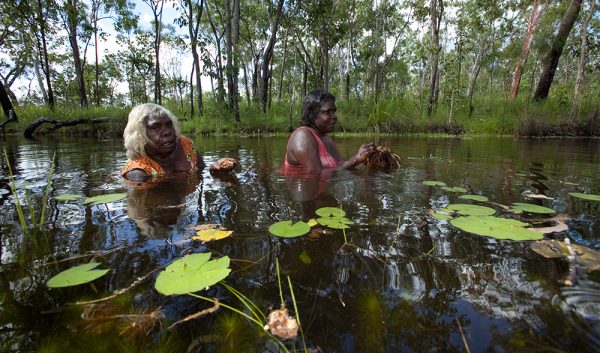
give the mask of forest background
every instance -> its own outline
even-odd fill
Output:
[[[597,0],[249,0],[101,0],[15,0],[0,3],[0,102],[6,117],[1,131],[18,132],[46,122],[55,127],[85,123],[81,130],[69,127],[69,131],[84,131],[92,123],[114,121],[105,128],[119,134],[131,106],[150,101],[166,106],[182,119],[184,132],[224,133],[287,132],[299,123],[301,102],[306,93],[316,87],[331,91],[337,96],[339,127],[341,131],[407,133],[447,133],[600,136],[600,15]]]

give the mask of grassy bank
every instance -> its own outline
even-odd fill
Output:
[[[387,133],[410,134],[414,133],[488,135],[551,136],[600,136],[600,122],[598,118],[599,102],[583,102],[576,120],[569,119],[571,106],[563,101],[549,99],[541,103],[533,103],[527,100],[508,101],[503,97],[480,99],[470,114],[465,100],[442,105],[429,117],[423,108],[424,102],[396,96],[378,100],[371,99],[346,101],[338,99],[338,126],[340,131],[352,133]],[[203,115],[190,116],[189,107],[167,102],[163,104],[181,118],[183,131],[189,134],[255,134],[276,133],[287,134],[290,127],[299,126],[301,102],[278,101],[273,103],[265,115],[256,104],[250,105],[240,102],[240,122],[235,122],[226,109],[213,100],[206,99]],[[97,124],[86,123],[58,129],[52,133],[86,135],[94,134],[105,135],[120,135],[125,125],[129,108],[57,108],[53,110],[43,107],[16,107],[19,122],[7,124],[6,133],[20,133],[38,118],[45,117],[62,121],[85,119],[108,118],[109,122]],[[39,134],[47,133],[52,125],[44,124],[35,131]]]

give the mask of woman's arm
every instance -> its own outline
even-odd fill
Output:
[[[294,165],[301,166],[306,169],[312,171],[320,171],[323,169],[319,155],[318,144],[315,138],[308,129],[297,129],[290,138],[288,142],[286,151],[287,155],[287,160],[289,164]]]
[[[376,151],[376,146],[372,143],[367,144],[362,144],[358,151],[353,157],[348,160],[343,161],[339,168],[346,169],[354,169],[357,165],[362,164],[366,161],[368,157]]]

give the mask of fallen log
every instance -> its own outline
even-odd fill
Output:
[[[10,109],[8,115],[8,119],[1,123],[0,126],[0,131],[3,137],[5,135],[5,131],[4,130],[6,125],[11,122],[15,122],[18,121],[17,116],[14,110],[15,109]]]
[[[62,121],[46,117],[40,117],[29,125],[24,131],[24,136],[27,138],[32,138],[35,131],[42,125],[46,123],[54,125],[47,131],[51,132],[56,130],[62,127],[68,126],[72,126],[82,124],[95,124],[102,123],[112,120],[108,117],[92,118],[86,118],[70,120]]]

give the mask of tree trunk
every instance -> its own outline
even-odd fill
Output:
[[[480,50],[477,54],[474,61],[470,76],[470,80],[469,85],[467,92],[468,102],[468,106],[469,110],[468,115],[470,118],[473,110],[472,100],[476,83],[477,78],[481,68],[481,64],[482,58],[484,54],[485,49],[485,45],[481,45]]]
[[[572,109],[570,114],[570,118],[571,122],[574,122],[578,113],[578,102],[580,90],[584,80],[585,66],[585,62],[587,42],[587,30],[588,24],[595,11],[596,0],[591,0],[589,12],[581,26],[581,39],[580,56],[579,58],[577,75],[574,90],[572,104]]]
[[[45,26],[46,20],[43,15],[43,6],[41,0],[37,0],[38,6],[38,12],[36,16],[40,32],[40,39],[36,35],[38,49],[38,53],[42,56],[42,70],[44,73],[46,81],[47,95],[48,99],[47,103],[50,109],[54,109],[54,96],[52,87],[51,76],[49,61],[49,56],[47,47],[46,32]]]
[[[283,83],[285,68],[287,52],[287,48],[288,38],[287,31],[284,40],[284,42],[282,60],[280,73],[279,78],[278,96],[278,100],[281,101],[282,97],[283,89]]]
[[[188,30],[190,37],[190,43],[193,60],[193,73],[195,73],[195,81],[198,91],[197,102],[199,115],[203,115],[203,97],[201,81],[200,58],[198,51],[198,38],[200,23],[204,6],[203,4],[204,0],[201,0],[199,4],[194,4],[192,0],[186,0],[188,8]],[[192,115],[193,113],[193,94],[192,92]]]
[[[0,104],[4,113],[6,120],[16,121],[17,117],[15,113],[14,114],[14,109],[12,103],[4,85],[1,79],[0,82]],[[11,110],[13,111],[13,115],[11,115]]]
[[[533,99],[535,101],[539,101],[544,100],[548,96],[550,88],[552,84],[556,69],[566,41],[580,11],[582,0],[572,0],[562,20],[557,34],[553,41],[552,46],[546,58],[544,67],[541,74]]]
[[[278,30],[279,24],[280,19],[281,19],[284,0],[279,0],[278,3],[275,16],[271,25],[271,34],[270,39],[267,46],[264,51],[262,58],[262,73],[260,95],[263,113],[266,113],[267,109],[269,85],[270,71],[270,63],[272,56],[276,39],[276,35]]]
[[[322,18],[322,26],[320,36],[321,66],[320,70],[321,74],[320,79],[322,88],[326,91],[329,91],[329,44],[328,31],[326,27],[326,18]]]
[[[232,77],[233,79],[233,108],[234,118],[236,122],[240,122],[239,105],[239,47],[238,49],[239,41],[239,35],[240,13],[240,0],[233,0],[233,26],[232,30],[233,50],[233,73]]]
[[[85,83],[83,75],[83,66],[81,61],[77,37],[78,22],[77,13],[78,15],[77,0],[71,0],[67,6],[68,35],[70,44],[71,45],[78,88],[79,101],[81,107],[88,107],[87,94],[85,88]]]
[[[161,81],[160,64],[160,49],[162,38],[162,12],[164,4],[164,0],[157,0],[155,4],[154,18],[155,42],[155,71],[154,80],[155,78],[154,87],[154,99],[157,104],[161,105],[162,103]]]
[[[441,22],[441,20],[444,10],[443,0],[434,0],[430,0],[431,37],[430,48],[431,52],[430,56],[429,87],[429,95],[427,112],[430,117],[437,102],[435,100],[435,92],[437,85],[439,59],[439,55],[441,48],[439,44],[439,33]],[[440,8],[438,12],[437,6],[438,2],[439,1]]]
[[[246,98],[248,106],[250,106],[251,100],[250,90],[249,85],[249,81],[248,77],[246,64],[245,64],[242,66],[243,68],[244,82]]]
[[[513,100],[517,97],[520,85],[523,69],[526,63],[530,49],[530,47],[534,32],[542,17],[548,5],[548,1],[540,5],[538,0],[534,0],[528,22],[528,28],[523,42],[522,49],[515,68],[509,94],[509,99]]]
[[[209,10],[208,2],[205,2],[205,6],[208,19],[212,30],[216,48],[217,52],[216,54],[217,78],[217,100],[220,105],[223,105],[225,102],[225,92],[224,88],[223,67],[222,63],[221,42],[221,37],[219,35]]]

